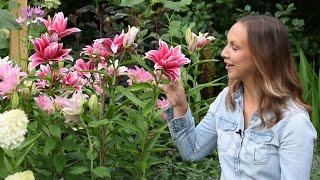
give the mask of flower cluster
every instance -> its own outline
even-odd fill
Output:
[[[10,149],[14,149],[20,146],[22,142],[23,142],[25,138],[24,135],[26,134],[27,130],[27,125],[29,121],[25,112],[19,109],[12,109],[14,110],[7,111],[2,114],[0,114],[0,146],[1,148]]]
[[[28,170],[29,171],[19,172],[18,172],[5,178],[5,180],[35,180],[35,179],[34,175],[32,171]]]
[[[12,62],[9,59],[9,57],[6,57],[2,59],[0,57],[0,96],[4,96],[10,94],[15,91],[17,87],[20,82],[21,77],[23,77],[27,76],[27,74],[23,72],[21,72],[20,68],[16,67],[14,67]]]
[[[22,16],[18,17],[19,18],[15,21],[21,25],[25,25],[24,24],[28,25],[32,24],[36,24],[40,22],[40,18],[43,17],[44,13],[44,10],[41,9],[43,8],[39,6],[35,7],[33,7],[27,6],[29,7],[24,7],[22,10]]]

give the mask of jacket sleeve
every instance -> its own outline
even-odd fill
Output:
[[[217,147],[216,119],[215,114],[219,107],[223,103],[228,90],[225,88],[218,96],[215,101],[211,104],[207,113],[205,117],[201,120],[199,124],[195,127],[194,119],[191,112],[190,107],[184,116],[172,120],[173,114],[173,108],[168,109],[167,114],[169,118],[168,124],[172,138],[181,155],[184,160],[194,162],[202,159],[212,152],[213,149]]]
[[[290,180],[294,179],[305,180],[310,180],[310,169],[311,171],[313,153],[314,143],[317,137],[317,134],[310,120],[308,115],[305,113],[297,113],[292,116],[289,120],[286,126],[284,127],[280,141],[280,146],[279,153],[281,173],[281,180]]]

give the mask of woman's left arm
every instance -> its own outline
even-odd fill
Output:
[[[308,115],[304,113],[298,113],[293,115],[292,115],[282,133],[280,141],[280,146],[279,153],[281,172],[281,180],[290,180],[294,179],[305,180],[310,180],[310,169],[311,171],[313,153],[314,143],[317,137],[317,134],[310,120]]]

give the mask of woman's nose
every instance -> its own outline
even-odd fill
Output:
[[[228,46],[225,46],[221,53],[221,56],[223,59],[228,58],[227,47]]]

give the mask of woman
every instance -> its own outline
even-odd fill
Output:
[[[299,180],[310,179],[314,142],[317,136],[309,117],[310,107],[302,102],[302,89],[295,66],[290,56],[290,46],[286,27],[278,19],[264,15],[249,15],[238,20],[231,28],[227,37],[227,44],[221,54],[224,60],[228,74],[229,84],[218,96],[215,101],[211,104],[207,114],[196,127],[187,102],[184,89],[180,81],[174,84],[164,86],[163,88],[172,107],[167,111],[169,128],[174,142],[183,158],[188,161],[195,161],[200,160],[211,153],[213,149],[217,147],[221,169],[221,179],[280,179]]]

